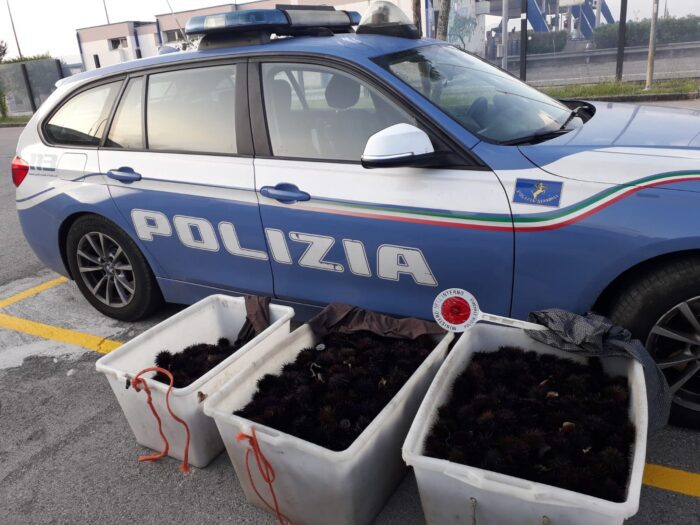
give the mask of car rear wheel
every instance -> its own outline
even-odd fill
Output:
[[[647,347],[666,377],[673,396],[671,421],[684,426],[700,429],[700,258],[687,258],[652,269],[628,284],[620,291],[619,298],[609,311],[609,316],[615,323],[627,327],[634,336],[645,342]]]
[[[132,321],[142,318],[152,312],[163,300],[154,277],[145,259],[131,238],[113,223],[101,217],[91,215],[80,217],[71,227],[66,238],[66,253],[71,274],[81,292],[94,307],[105,315],[121,320]]]

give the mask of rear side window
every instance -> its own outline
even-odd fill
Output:
[[[126,148],[139,149],[143,148],[142,108],[143,92],[143,86],[144,82],[143,77],[141,77],[130,80],[124,93],[120,100],[119,105],[114,117],[106,142],[106,146],[117,148]]]
[[[113,104],[118,92],[121,82],[114,82],[86,90],[71,98],[57,110],[45,125],[44,132],[49,141],[58,145],[95,146],[99,144]]]
[[[231,154],[236,153],[235,121],[235,64],[161,73],[150,75],[148,83],[146,124],[149,150],[157,150]]]

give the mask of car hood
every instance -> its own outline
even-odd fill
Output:
[[[641,178],[671,172],[694,171],[700,172],[700,110],[696,110],[617,103],[592,103],[596,110],[595,115],[581,127],[564,135],[542,143],[520,147],[521,152],[531,161],[542,169],[560,177],[595,182],[619,184],[630,184]],[[696,185],[689,189],[697,190]]]

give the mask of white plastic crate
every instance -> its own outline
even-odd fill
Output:
[[[558,524],[575,525],[598,525],[619,524],[637,512],[646,451],[647,426],[648,422],[646,390],[642,366],[637,361],[621,358],[607,358],[603,360],[605,371],[610,374],[627,376],[630,387],[630,417],[636,428],[632,465],[626,501],[618,503],[551,486],[423,455],[423,445],[437,417],[437,410],[450,399],[452,383],[466,369],[474,352],[495,351],[506,345],[585,362],[586,358],[552,348],[531,339],[522,330],[503,326],[478,324],[459,339],[442,366],[422,403],[403,446],[403,456],[407,464],[413,466],[426,519],[429,524],[526,525]]]
[[[255,353],[256,361],[234,377],[204,403],[204,412],[215,419],[238,478],[249,502],[269,511],[256,494],[247,472],[245,462],[247,442],[236,442],[239,432],[249,433],[255,428],[260,448],[276,472],[274,488],[281,512],[295,524],[342,525],[371,523],[405,473],[405,466],[401,460],[400,447],[423,397],[446,354],[452,333],[436,339],[436,347],[396,395],[347,450],[333,451],[279,431],[237,416],[232,413],[246,406],[257,389],[257,382],[264,374],[279,374],[285,364],[293,361],[301,350],[314,346],[319,340],[307,325],[303,325],[274,347]],[[270,502],[269,488],[261,478],[251,456],[251,472],[257,489]]]
[[[137,392],[132,388],[126,388],[126,379],[131,379],[141,370],[154,366],[156,355],[165,348],[174,353],[196,343],[215,344],[220,337],[228,337],[233,344],[246,318],[245,298],[220,295],[212,295],[198,302],[155,326],[97,361],[96,370],[106,375],[138,443],[159,452],[164,448],[156,422],[147,404],[145,392]],[[290,319],[295,315],[291,307],[271,304],[269,308],[271,326],[228,358],[185,388],[173,388],[169,399],[174,413],[188,424],[190,431],[189,464],[198,467],[204,467],[223,450],[224,446],[212,420],[203,414],[201,401],[239,370],[251,362],[264,348],[275,345],[290,332]],[[170,416],[165,405],[165,395],[169,385],[148,379],[155,373],[144,374],[152,393],[153,403],[162,421],[163,431],[170,444],[169,456],[183,460],[186,433],[184,427]]]

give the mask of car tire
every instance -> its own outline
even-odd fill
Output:
[[[671,423],[700,430],[700,257],[695,256],[680,259],[650,268],[643,274],[628,282],[618,290],[617,299],[607,312],[612,321],[629,329],[634,336],[646,344],[647,348],[662,369],[673,392]]]
[[[148,315],[163,303],[163,298],[154,276],[147,262],[133,240],[122,230],[112,222],[102,217],[94,215],[87,215],[79,218],[71,225],[66,240],[66,256],[71,274],[82,294],[92,306],[105,315],[122,321],[135,321]]]

